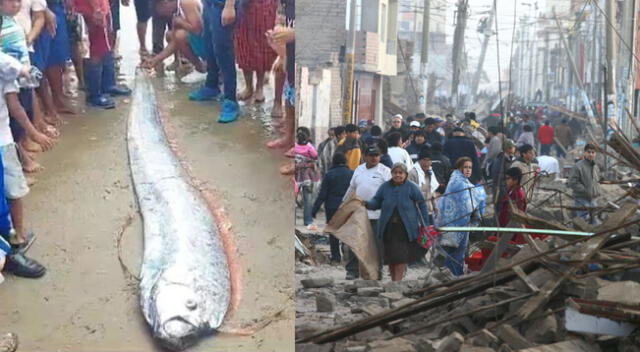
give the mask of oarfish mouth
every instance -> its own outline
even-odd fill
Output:
[[[163,324],[159,338],[162,343],[173,350],[182,350],[195,343],[200,333],[196,326],[181,317],[175,317],[168,320]]]

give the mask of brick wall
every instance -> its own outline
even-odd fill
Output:
[[[296,0],[296,61],[298,65],[310,67],[315,67],[319,65],[327,65],[331,63],[333,58],[340,50],[341,46],[346,45],[346,6],[347,2],[344,0]]]

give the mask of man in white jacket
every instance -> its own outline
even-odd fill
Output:
[[[398,132],[394,132],[389,134],[386,138],[389,146],[388,150],[388,154],[391,158],[393,164],[400,162],[407,166],[407,170],[411,171],[413,167],[413,163],[410,155],[407,150],[402,147],[403,141],[401,134]]]

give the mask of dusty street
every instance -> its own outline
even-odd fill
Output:
[[[120,266],[116,241],[117,234],[133,214],[133,222],[124,229],[121,245],[122,261],[137,275],[141,262],[143,243],[142,223],[138,213],[129,172],[125,135],[130,100],[118,99],[118,109],[104,112],[92,109],[75,117],[66,118],[61,138],[54,150],[43,155],[40,160],[46,170],[36,175],[37,180],[25,202],[27,225],[39,235],[28,254],[48,267],[47,275],[37,280],[20,279],[9,275],[0,290],[0,326],[5,330],[17,333],[20,339],[19,351],[160,351],[152,340],[140,310],[137,294],[137,282],[127,278]],[[223,326],[223,331],[235,331],[271,318],[271,323],[251,336],[225,332],[204,340],[191,351],[231,350],[236,351],[288,351],[293,349],[293,256],[290,236],[293,217],[290,181],[278,175],[278,167],[285,160],[264,148],[268,124],[260,117],[266,112],[252,111],[238,122],[227,125],[216,124],[218,104],[189,102],[186,96],[190,88],[181,84],[171,74],[154,80],[161,106],[175,129],[177,141],[195,177],[218,194],[231,222],[238,249],[237,256],[243,276],[241,301],[238,310]],[[137,43],[131,34],[135,31],[135,15],[132,8],[122,8],[123,41],[119,52],[125,57],[122,70],[128,83],[132,82],[137,62]],[[77,98],[79,107],[85,108],[81,98]],[[268,113],[270,103],[268,99],[264,106]]]

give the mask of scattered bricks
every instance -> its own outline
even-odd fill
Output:
[[[383,308],[389,308],[389,302],[387,299],[379,297],[368,297],[354,296],[351,298],[351,302],[353,302],[353,306],[358,307],[365,307],[363,306],[374,304],[372,305],[377,305]]]
[[[464,342],[464,338],[459,332],[454,332],[448,336],[440,341],[437,347],[436,352],[456,352],[460,350],[460,348]]]
[[[392,302],[398,301],[405,298],[405,297],[402,293],[398,292],[383,292],[378,296],[389,299]]]
[[[626,304],[635,305],[640,304],[640,284],[632,281],[622,281],[620,282],[614,282],[599,289],[597,299],[600,300],[613,301]]]
[[[336,301],[336,297],[332,294],[328,292],[319,292],[316,297],[316,308],[318,312],[333,312],[335,309]]]
[[[563,285],[562,292],[564,295],[569,296],[576,297],[584,299],[596,299],[598,292],[598,284],[596,278],[587,278],[585,279],[575,280],[569,284]]]
[[[530,341],[539,344],[547,344],[556,341],[556,333],[558,328],[558,324],[556,318],[554,314],[550,314],[534,321],[525,332],[525,338]],[[546,313],[551,313],[548,309]]]
[[[356,280],[351,283],[352,284],[347,284],[345,287],[345,291],[347,292],[356,293],[359,288],[372,287],[381,287],[380,281],[376,280]]]
[[[519,352],[584,352],[598,352],[601,350],[597,345],[591,344],[583,340],[576,339],[572,340],[566,341],[524,349],[519,350]]]
[[[310,279],[305,279],[301,280],[301,283],[305,289],[314,288],[318,288],[329,287],[333,285],[335,281],[331,278],[308,278]]]
[[[406,286],[403,285],[401,281],[393,281],[386,283],[383,287],[385,291],[386,292],[395,292],[402,293],[406,290]]]
[[[414,343],[414,347],[416,351],[417,352],[435,352],[434,342],[431,340],[427,338],[423,337],[421,337]]]
[[[390,303],[392,308],[397,308],[404,305],[408,304],[415,301],[415,299],[407,298],[405,298],[395,302]]]
[[[482,329],[477,335],[470,339],[470,343],[475,346],[482,347],[498,348],[500,344],[499,338],[490,331],[486,329]]]
[[[533,346],[533,344],[520,334],[516,329],[511,326],[507,325],[501,325],[497,330],[496,335],[503,341],[511,347],[516,350],[521,349],[528,348]]]
[[[379,294],[383,292],[383,288],[379,287],[361,287],[363,288],[358,288],[357,291],[358,296],[367,297],[375,297],[379,295]]]
[[[390,340],[382,340],[374,341],[368,344],[367,352],[415,352],[416,350],[413,345],[409,340],[402,338],[397,338]]]
[[[374,327],[376,328],[369,329],[358,333],[352,336],[352,339],[357,341],[366,342],[378,340],[380,339],[384,332],[382,328],[378,327]]]
[[[465,344],[461,346],[460,352],[492,352],[496,351],[492,348],[486,347],[479,347],[467,344]]]
[[[295,348],[296,352],[332,352],[334,347],[333,344],[322,344],[320,345],[311,343],[308,343],[304,344],[296,344]]]
[[[464,330],[465,333],[471,333],[476,331],[479,329],[477,325],[473,323],[472,319],[467,316],[454,320],[452,323],[460,327]]]
[[[349,299],[353,296],[353,293],[343,291],[339,291],[335,293],[335,296],[338,302],[343,302]]]

